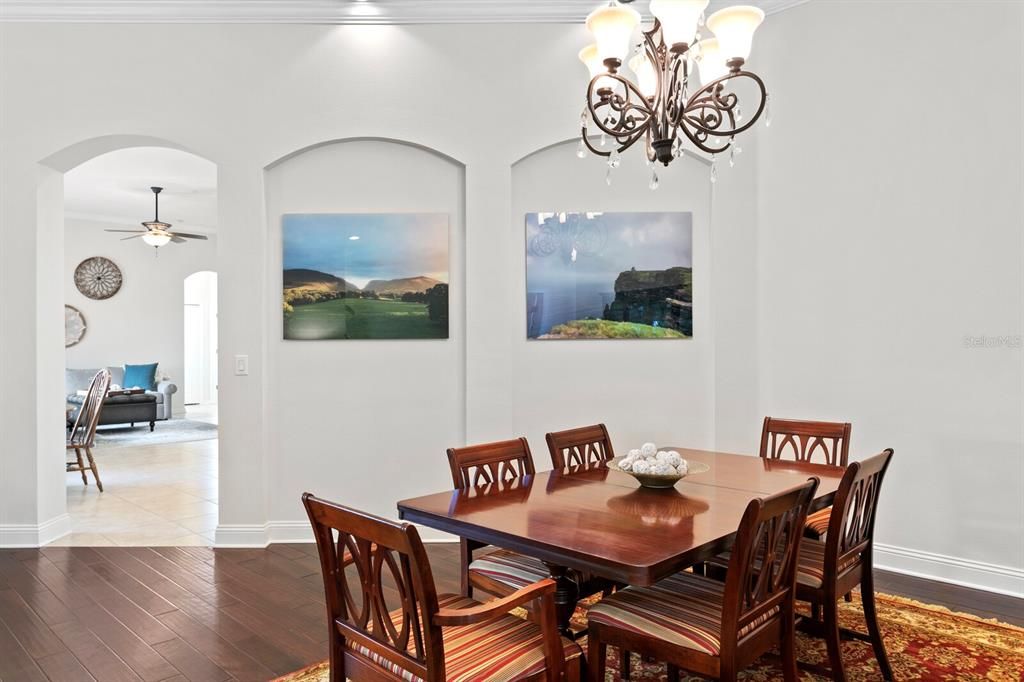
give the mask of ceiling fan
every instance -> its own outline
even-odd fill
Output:
[[[163,187],[151,187],[155,202],[154,217],[152,221],[145,221],[141,223],[145,230],[106,229],[107,232],[128,233],[135,233],[134,236],[122,238],[122,241],[141,237],[145,243],[156,248],[166,245],[168,242],[185,243],[188,239],[207,240],[205,235],[170,231],[171,224],[159,221],[159,195]]]

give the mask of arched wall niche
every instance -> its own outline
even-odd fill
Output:
[[[269,432],[269,518],[273,520],[272,538],[293,532],[304,537],[309,536],[299,498],[307,489],[384,516],[395,516],[395,502],[427,489],[446,488],[446,468],[438,465],[445,449],[465,441],[466,359],[465,166],[453,156],[416,142],[384,137],[348,137],[317,142],[284,155],[267,166],[264,173],[267,241],[267,414],[272,416]],[[281,219],[288,213],[444,213],[449,215],[448,257],[450,322],[448,339],[284,341],[281,306],[283,258]]]

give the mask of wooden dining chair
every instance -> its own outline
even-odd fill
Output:
[[[458,489],[480,488],[487,486],[508,486],[535,472],[531,451],[525,437],[516,439],[449,449],[447,453],[454,487]],[[465,538],[460,538],[460,570],[462,595],[472,598],[474,587],[494,596],[505,596],[550,576],[550,571],[540,560],[505,549],[498,549],[474,561],[473,552],[489,545]]]
[[[324,583],[328,620],[331,682],[398,681],[568,680],[579,680],[582,653],[578,645],[558,635],[554,602],[555,582],[547,578],[503,598],[484,604],[459,595],[437,594],[427,554],[414,525],[394,522],[304,494],[302,499],[314,531]],[[510,609],[539,601],[540,625],[508,614]]]
[[[585,468],[595,464],[612,460],[615,456],[606,426],[602,424],[582,427],[556,432],[550,432],[545,435],[554,470],[559,470],[572,466]]]
[[[794,613],[796,566],[806,515],[819,481],[812,477],[805,484],[766,498],[751,500],[740,521],[725,582],[683,571],[650,587],[628,587],[598,602],[588,613],[588,659],[591,682],[604,682],[606,651],[608,644],[668,663],[668,682],[678,681],[680,668],[720,680],[736,680],[739,672],[776,645],[780,645],[785,682],[798,680],[795,655]]]
[[[823,673],[838,681],[846,680],[841,654],[840,637],[844,635],[871,642],[884,680],[894,679],[877,622],[873,581],[873,542],[876,513],[882,481],[893,454],[892,448],[863,461],[850,463],[835,495],[825,541],[805,539],[800,547],[797,571],[797,600],[811,602],[815,615],[823,608],[823,620],[801,620],[801,627],[823,636],[826,641],[831,671]],[[861,598],[868,634],[839,628],[837,602],[842,595],[847,595],[858,584],[861,589]]]
[[[66,471],[71,472],[80,471],[84,486],[88,484],[86,471],[91,470],[99,491],[103,492],[103,486],[92,451],[94,445],[95,435],[104,402],[111,380],[111,375],[108,369],[101,369],[93,378],[72,427],[67,436],[66,443],[66,452],[73,450],[77,459],[73,462],[66,462]],[[87,465],[83,459],[83,451],[88,461]]]
[[[822,464],[846,467],[848,462],[851,423],[794,420],[765,417],[761,436],[760,457],[770,459],[793,459],[797,461],[813,462],[819,456]],[[826,532],[830,515],[830,507],[808,514],[807,525],[808,537],[820,538]]]

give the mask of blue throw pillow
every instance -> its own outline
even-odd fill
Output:
[[[155,390],[156,387],[155,376],[158,363],[138,365],[124,365],[124,371],[123,388],[131,388],[138,387],[150,391]]]

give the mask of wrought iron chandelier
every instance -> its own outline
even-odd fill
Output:
[[[589,152],[607,158],[608,169],[606,179],[610,186],[612,171],[622,163],[619,154],[643,139],[648,166],[661,162],[665,167],[684,154],[684,137],[700,150],[711,155],[711,182],[717,181],[716,156],[728,150],[730,166],[741,149],[736,145],[735,136],[751,128],[764,112],[766,124],[770,125],[770,100],[761,77],[743,68],[750,54],[754,32],[764,19],[764,11],[752,6],[732,6],[714,13],[704,21],[704,11],[710,0],[651,0],[650,9],[655,18],[652,29],[642,32],[643,39],[627,64],[636,76],[635,82],[620,72],[631,46],[634,31],[641,21],[640,14],[628,5],[633,0],[614,0],[590,13],[585,23],[596,41],[578,54],[592,76],[587,89],[586,106],[580,118],[582,130],[577,155],[582,158]],[[756,86],[756,104],[743,103],[752,114],[744,120],[735,86],[747,79]],[[591,122],[600,134],[600,143],[595,145],[587,134]],[[715,36],[702,40],[698,30],[704,24]],[[658,189],[657,167],[653,167],[649,188]]]

